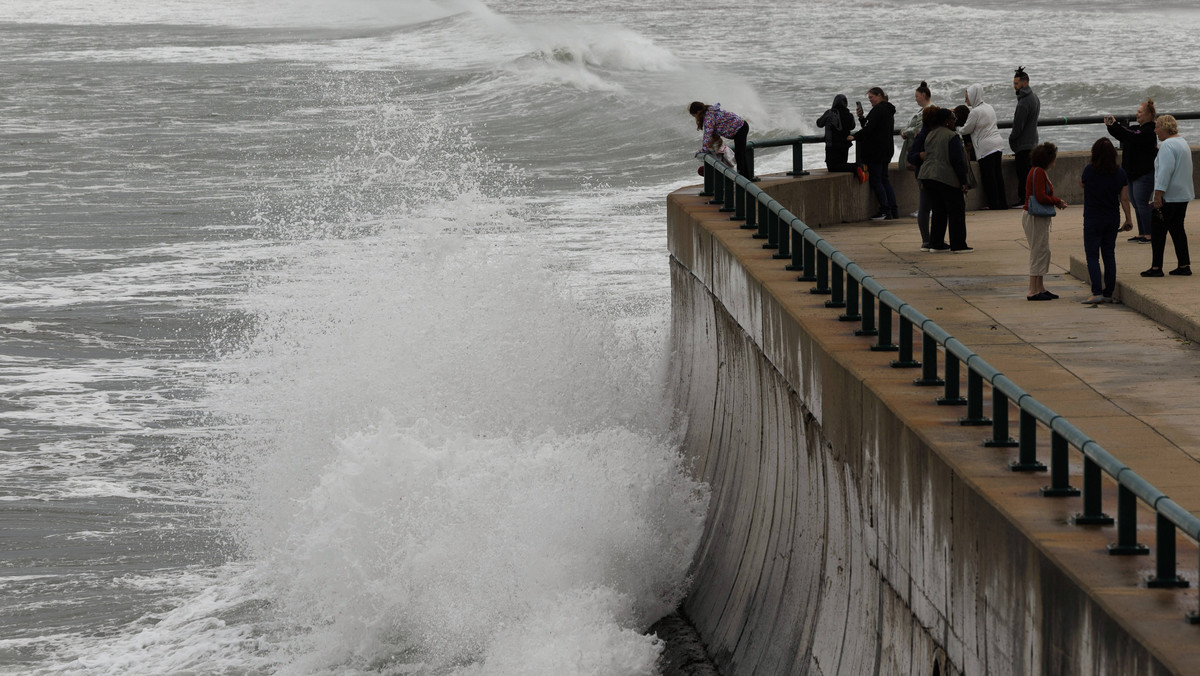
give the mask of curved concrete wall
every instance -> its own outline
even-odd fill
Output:
[[[683,190],[668,200],[672,264],[674,364],[679,406],[688,416],[686,442],[698,476],[712,485],[712,502],[704,540],[696,557],[694,588],[683,608],[725,676],[756,674],[1155,674],[1170,673],[1020,531],[961,470],[975,459],[969,449],[949,460],[928,441],[928,430],[899,414],[913,393],[911,370],[879,375],[878,358],[826,311],[818,317],[779,299],[796,292],[794,272],[746,262],[737,247],[759,247]]]

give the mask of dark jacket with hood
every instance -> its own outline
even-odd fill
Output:
[[[1122,166],[1130,182],[1148,174],[1153,174],[1155,159],[1158,153],[1157,138],[1154,131],[1155,123],[1151,121],[1136,127],[1130,128],[1119,122],[1107,126],[1108,133],[1120,141],[1122,153]]]
[[[1013,125],[1009,137],[1009,144],[1014,152],[1031,150],[1038,145],[1038,132],[1037,125],[1040,113],[1040,99],[1027,84],[1015,92],[1018,100],[1013,119]]]
[[[893,144],[895,106],[887,101],[882,101],[877,105],[873,106],[862,123],[862,128],[854,137],[859,143],[857,157],[860,162],[873,164],[880,163],[890,163],[894,153],[894,142]]]
[[[825,128],[825,142],[827,147],[842,147],[849,148],[852,143],[848,138],[855,126],[854,117],[849,110],[847,97],[843,94],[837,94],[834,99],[832,107],[823,114],[816,122],[817,128]]]

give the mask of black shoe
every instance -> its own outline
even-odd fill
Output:
[[[948,245],[942,244],[944,245],[931,245],[928,250],[932,253],[941,253],[950,251],[951,249]]]
[[[965,253],[969,253],[974,251],[973,247],[968,246],[961,248],[955,249],[951,249],[952,253],[959,254]]]
[[[1173,275],[1182,276],[1190,276],[1192,273],[1189,266],[1181,266],[1171,271],[1167,274]]]
[[[1162,277],[1165,275],[1160,268],[1151,268],[1139,273],[1143,277]]]
[[[1047,301],[1056,299],[1058,297],[1048,292],[1042,292],[1031,296],[1027,296],[1027,301]]]
[[[891,215],[885,211],[881,211],[876,214],[868,219],[874,221],[889,220]]]

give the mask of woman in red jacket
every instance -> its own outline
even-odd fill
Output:
[[[1047,142],[1037,146],[1031,151],[1030,160],[1032,167],[1025,178],[1025,193],[1027,197],[1024,207],[1022,224],[1030,250],[1030,268],[1027,301],[1044,301],[1060,298],[1044,288],[1043,278],[1048,270],[1051,258],[1049,240],[1052,217],[1032,214],[1029,208],[1035,199],[1039,204],[1059,209],[1067,208],[1066,202],[1054,196],[1053,187],[1047,172],[1055,163],[1058,148],[1052,143]]]

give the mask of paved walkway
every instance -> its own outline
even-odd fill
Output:
[[[1144,278],[1137,273],[1149,267],[1150,244],[1130,243],[1123,233],[1117,244],[1118,304],[1081,305],[1091,294],[1087,280],[1082,241],[1082,208],[1076,205],[1055,218],[1051,237],[1052,265],[1044,284],[1062,298],[1044,302],[1027,302],[1028,250],[1020,223],[1021,210],[968,213],[968,242],[976,251],[964,254],[919,252],[920,239],[914,218],[823,227],[819,232],[886,286],[976,351],[1025,390],[1083,430],[1190,511],[1200,516],[1200,347],[1192,341],[1200,335],[1200,276]],[[1164,269],[1175,268],[1174,252],[1168,242]]]

